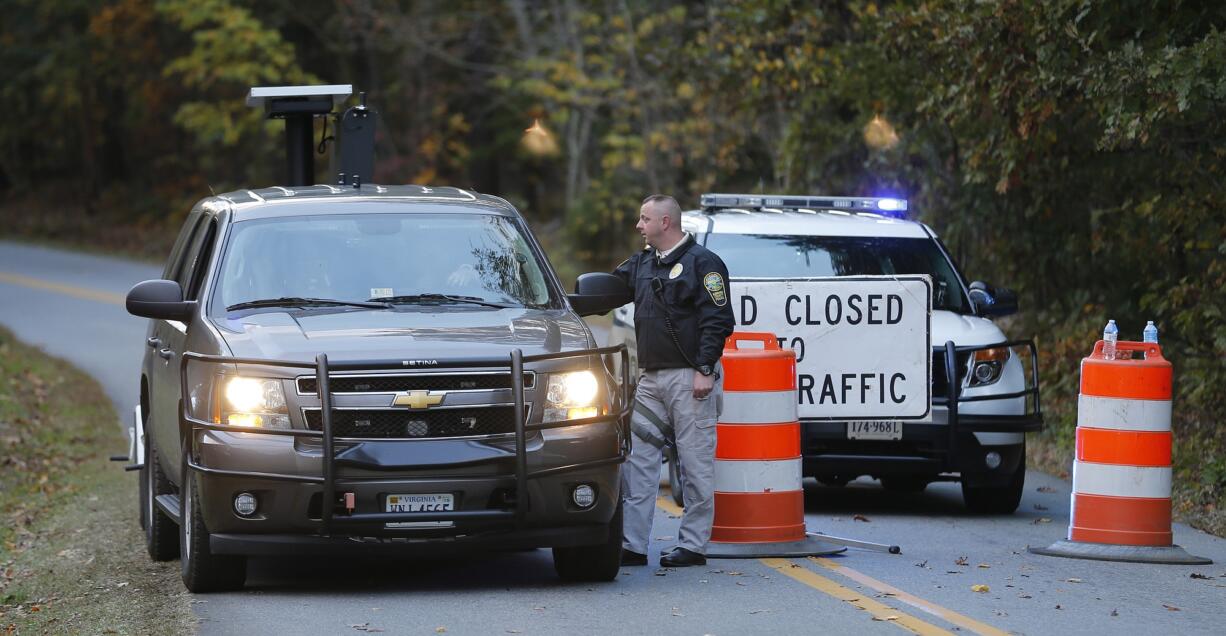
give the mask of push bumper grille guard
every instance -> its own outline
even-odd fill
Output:
[[[948,411],[948,441],[950,457],[956,457],[959,432],[1030,432],[1042,430],[1043,424],[1039,388],[1039,375],[1037,349],[1032,340],[1015,340],[996,344],[977,346],[956,346],[953,341],[947,341],[943,347],[934,347],[935,352],[943,350],[947,387],[945,396],[932,396],[933,406],[946,406]],[[1004,394],[965,397],[961,397],[961,383],[957,378],[958,354],[997,348],[1012,348],[1019,346],[1029,349],[1032,384],[1021,391]],[[960,404],[1021,398],[1033,397],[1033,411],[1018,415],[973,414],[973,422],[962,423],[959,413]]]
[[[185,452],[187,469],[201,473],[266,480],[322,484],[321,534],[328,536],[334,523],[349,524],[407,521],[514,520],[519,527],[529,506],[527,480],[556,474],[624,462],[630,453],[629,416],[633,405],[627,397],[628,377],[628,353],[624,343],[615,346],[526,356],[517,348],[506,358],[455,358],[438,361],[437,368],[511,367],[515,426],[515,474],[489,477],[489,481],[505,481],[513,477],[517,488],[513,506],[509,509],[420,513],[357,513],[334,517],[332,502],[336,502],[336,486],[383,479],[337,478],[332,423],[332,396],[329,387],[329,373],[335,371],[404,369],[402,360],[375,360],[329,363],[327,354],[319,354],[314,365],[305,362],[213,356],[189,352],[182,356],[180,366],[181,395],[188,395],[187,366],[192,361],[221,364],[306,369],[315,369],[318,385],[322,430],[275,430],[233,426],[196,419],[189,414],[187,402],[183,402],[181,417],[192,429]],[[527,363],[593,356],[604,356],[614,354],[621,356],[620,412],[591,417],[545,422],[529,425],[525,421],[523,365]],[[194,462],[196,430],[287,436],[322,439],[322,476],[296,475],[212,468]],[[530,430],[541,430],[607,422],[620,423],[622,443],[617,456],[528,472],[527,466],[526,433]]]

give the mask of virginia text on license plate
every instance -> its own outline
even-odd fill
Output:
[[[398,513],[413,513],[450,512],[454,510],[454,496],[450,494],[391,494],[385,498],[385,512]],[[391,522],[384,524],[390,529],[451,527],[455,524],[451,521],[423,521],[415,522]]]
[[[877,421],[868,420],[864,421],[852,421],[847,423],[847,435],[848,439],[897,440],[902,438],[903,426],[902,421]]]

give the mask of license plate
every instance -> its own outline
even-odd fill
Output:
[[[847,423],[847,439],[888,440],[897,440],[902,438],[903,425],[902,421],[853,421]]]
[[[385,500],[385,512],[394,513],[415,513],[448,512],[454,511],[454,496],[450,494],[393,494],[387,496]],[[455,524],[451,521],[407,521],[403,522],[389,522],[385,524],[386,528],[393,529],[450,527]]]

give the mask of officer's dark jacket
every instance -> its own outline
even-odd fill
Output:
[[[658,258],[654,249],[648,248],[632,256],[613,271],[633,289],[635,308],[634,317],[639,367],[646,369],[684,368],[692,366],[715,365],[721,356],[725,340],[734,330],[734,317],[729,300],[727,267],[718,256],[695,242],[692,236],[687,236],[683,243],[662,260]],[[669,332],[662,303],[667,307],[680,349]]]

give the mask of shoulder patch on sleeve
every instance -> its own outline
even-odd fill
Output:
[[[723,277],[717,272],[709,272],[703,278],[703,285],[710,295],[713,302],[718,306],[724,306],[727,302],[727,297]]]

